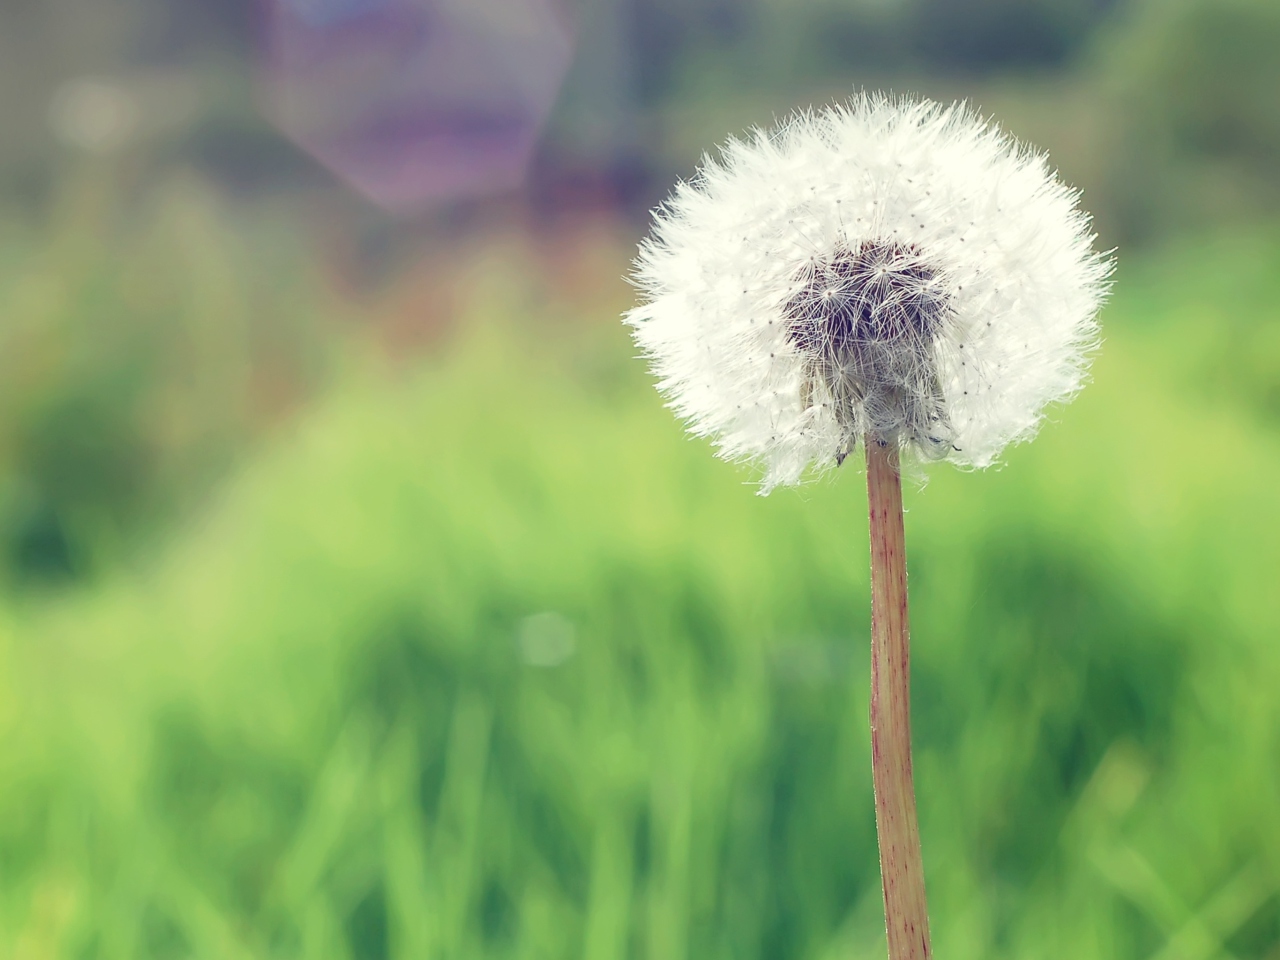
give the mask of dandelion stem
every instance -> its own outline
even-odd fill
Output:
[[[910,745],[908,605],[902,497],[897,445],[866,439],[872,587],[872,642],[870,714],[876,819],[890,960],[927,960],[931,955],[922,858],[914,792]]]

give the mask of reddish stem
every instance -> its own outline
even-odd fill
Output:
[[[876,818],[890,960],[927,960],[931,955],[921,849],[914,792],[910,742],[909,688],[909,631],[903,514],[897,446],[870,439],[866,441],[872,584],[872,643],[870,712]]]

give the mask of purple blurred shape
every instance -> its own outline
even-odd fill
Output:
[[[554,102],[571,55],[571,35],[553,0],[265,0],[263,73],[268,110],[283,132],[337,175],[382,206],[395,210],[414,210],[435,201],[505,190],[521,182],[540,130]]]

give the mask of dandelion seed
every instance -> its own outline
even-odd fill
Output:
[[[798,114],[774,130],[731,141],[657,211],[652,235],[641,245],[633,276],[644,300],[625,317],[672,405],[694,434],[712,437],[720,456],[763,466],[761,493],[802,480],[809,470],[840,466],[860,444],[866,452],[872,575],[871,709],[873,777],[890,960],[925,960],[931,953],[910,754],[907,597],[899,456],[985,468],[1009,445],[1033,435],[1048,403],[1068,399],[1082,385],[1111,263],[1093,251],[1088,217],[1076,208],[1077,195],[1050,172],[1045,161],[963,106],[862,95],[845,106]],[[850,203],[868,215],[850,221],[843,215]]]

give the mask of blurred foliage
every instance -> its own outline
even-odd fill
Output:
[[[774,27],[798,34],[799,42],[790,51],[789,63],[777,64],[781,72],[798,70],[813,75],[854,72],[863,81],[876,71],[982,75],[1013,70],[1062,68],[1070,63],[1104,21],[1115,0],[905,0],[898,2],[831,0],[801,4],[788,0],[759,0]],[[773,41],[777,32],[766,32],[766,43]]]
[[[963,0],[813,0],[767,0],[727,6],[714,0],[686,4],[651,0],[634,5],[635,30],[627,34],[626,56],[593,59],[596,73],[576,73],[560,109],[568,115],[583,104],[573,90],[600,83],[599,71],[618,70],[634,89],[631,112],[622,111],[616,94],[606,108],[627,119],[649,163],[661,171],[650,201],[657,203],[671,178],[689,175],[699,156],[725,133],[768,122],[798,106],[844,98],[856,86],[918,91],[944,102],[962,98],[990,111],[1031,143],[1050,149],[1054,162],[1074,184],[1084,189],[1106,243],[1152,243],[1183,230],[1265,220],[1280,210],[1280,19],[1280,7],[1271,0]],[[570,124],[563,120],[549,132],[552,145]],[[591,128],[609,128],[600,115]]]
[[[199,180],[174,176],[135,203],[114,178],[97,172],[69,182],[48,219],[38,227],[12,222],[0,242],[0,519],[0,557],[13,576],[49,579],[86,574],[96,565],[95,550],[119,559],[119,550],[191,506],[245,446],[324,382],[336,329],[317,306],[316,286],[295,242],[280,243],[284,231],[249,227],[255,218],[220,205]]]
[[[673,178],[689,174],[701,151],[728,131],[764,121],[799,104],[839,98],[858,86],[922,91],[943,100],[964,99],[1035,118],[1025,127],[1088,195],[1108,242],[1148,242],[1182,229],[1259,219],[1280,209],[1280,7],[1272,0],[779,0],[593,0],[567,4],[579,27],[578,57],[545,135],[529,188],[533,203],[560,204],[575,191],[623,200],[640,211],[659,201]],[[0,112],[9,134],[0,145],[0,197],[30,205],[56,191],[65,166],[78,151],[118,152],[160,177],[176,164],[198,168],[239,195],[314,195],[336,184],[260,116],[253,89],[254,19],[248,0],[178,5],[169,0],[114,0],[84,12],[77,0],[24,1],[0,10]],[[76,128],[75,90],[97,82],[124,115],[117,141]],[[691,110],[700,115],[695,139],[685,135]],[[1066,129],[1057,120],[1065,104],[1074,119]]]
[[[804,0],[759,0],[733,4],[722,0],[639,0],[628,5],[635,26],[633,57],[640,96],[648,102],[671,102],[686,94],[688,79],[717,69],[738,84],[777,89],[851,74],[863,80],[884,69],[983,75],[1013,69],[1062,67],[1070,62],[1104,21],[1115,0]]]
[[[171,546],[162,565],[49,605],[6,610],[0,628],[0,953],[28,957],[738,957],[811,958],[884,956],[868,756],[865,502],[857,472],[760,500],[739,471],[684,437],[652,391],[619,325],[585,328],[540,312],[527,266],[507,258],[470,283],[461,339],[406,382],[367,368],[312,411],[296,435],[254,458],[206,522]],[[1280,655],[1274,594],[1280,426],[1270,402],[1280,361],[1280,236],[1255,234],[1187,244],[1125,269],[1093,385],[999,472],[935,472],[925,489],[909,489],[918,787],[938,953],[952,958],[1216,956],[1274,960],[1280,947]],[[1230,364],[1250,330],[1256,384]]]
[[[1014,68],[1065,66],[1076,55],[1115,4],[1115,0],[962,0],[919,0],[907,5],[911,47],[926,64],[984,72]]]
[[[1109,131],[1107,200],[1132,236],[1152,236],[1178,229],[1270,215],[1280,209],[1280,7],[1270,0],[1134,0],[1114,29],[1100,36],[1100,83]]]

